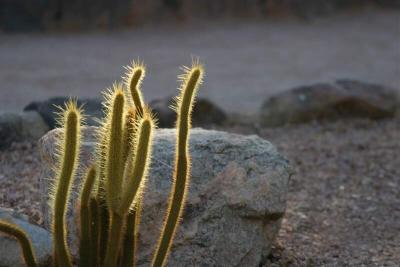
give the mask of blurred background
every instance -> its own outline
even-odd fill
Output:
[[[101,91],[110,86],[124,74],[123,66],[138,58],[146,63],[149,72],[142,87],[147,101],[176,94],[177,80],[180,65],[190,65],[192,56],[199,57],[206,67],[207,75],[200,95],[207,97],[229,112],[255,113],[268,96],[298,86],[344,78],[360,80],[400,88],[400,0],[221,0],[97,0],[0,0],[0,106],[2,111],[21,111],[31,100],[41,100],[56,96],[98,97]]]
[[[169,109],[170,97],[177,94],[177,75],[181,73],[180,66],[191,64],[192,57],[199,57],[206,70],[206,77],[193,113],[193,125],[246,135],[255,134],[270,141],[291,164],[294,174],[282,194],[270,194],[287,200],[286,213],[276,240],[268,257],[254,266],[309,267],[334,266],[399,266],[400,258],[400,141],[400,0],[0,0],[0,218],[2,206],[28,215],[31,222],[42,226],[46,220],[47,192],[43,192],[43,182],[48,183],[47,176],[42,175],[48,166],[48,160],[40,156],[47,148],[36,142],[56,125],[55,105],[61,105],[70,97],[79,97],[79,104],[85,103],[86,124],[96,125],[94,118],[102,117],[100,98],[102,92],[125,74],[124,67],[137,58],[147,64],[147,74],[142,87],[146,101],[157,115],[160,128],[174,127],[176,114]],[[214,190],[201,195],[201,200],[226,184],[224,177],[239,173],[240,180],[246,182],[258,175],[258,165],[249,165],[249,171],[236,169],[230,166],[241,166],[242,153],[249,156],[222,132],[223,143],[211,142],[209,149],[218,156],[226,150],[239,157],[205,187]],[[256,217],[243,217],[246,224],[262,226],[268,234],[242,231],[240,226],[233,228],[241,236],[271,238],[279,228],[265,227],[265,220],[277,221],[281,207],[279,203],[273,214]],[[244,245],[234,249],[249,259],[259,248],[258,240],[250,250],[247,242],[231,242],[231,246]],[[199,249],[199,254],[188,253],[185,257],[208,260],[209,256]],[[246,188],[244,198],[259,203],[261,193],[249,194]],[[195,204],[189,208],[191,218],[203,216]],[[198,248],[207,246],[210,234],[202,234]],[[17,266],[2,264],[2,258],[10,254],[0,252],[0,266]],[[281,166],[281,159],[267,166]],[[260,192],[275,192],[260,186]],[[257,157],[268,157],[269,153],[261,152]],[[232,208],[245,209],[247,205],[236,205]],[[193,227],[186,227],[193,237]],[[205,170],[204,177],[208,177],[209,170]],[[241,260],[235,266],[243,265]]]

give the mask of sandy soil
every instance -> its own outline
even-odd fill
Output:
[[[257,134],[273,142],[277,147],[292,163],[295,173],[290,183],[287,210],[280,233],[266,266],[279,267],[291,267],[305,266],[310,267],[335,266],[346,267],[376,266],[396,267],[400,261],[400,198],[399,192],[400,184],[400,141],[400,118],[382,121],[350,120],[334,123],[310,124],[270,129],[251,128],[240,126],[224,127],[223,130],[246,134]],[[39,185],[40,168],[38,148],[32,143],[16,144],[7,151],[0,152],[0,206],[11,207],[29,215],[33,222],[41,224]]]
[[[207,78],[200,95],[209,97],[228,111],[255,112],[267,95],[296,86],[323,81],[331,81],[338,78],[353,78],[400,88],[400,11],[369,10],[361,13],[351,13],[305,21],[292,19],[245,22],[237,21],[210,23],[200,22],[189,25],[149,26],[131,31],[71,34],[0,35],[0,110],[19,111],[31,100],[39,100],[58,95],[85,96],[99,96],[100,91],[109,86],[123,74],[122,66],[139,57],[147,63],[149,73],[144,85],[144,94],[148,100],[158,98],[176,93],[176,76],[179,72],[178,67],[183,64],[190,64],[191,55],[199,56],[207,68]]]

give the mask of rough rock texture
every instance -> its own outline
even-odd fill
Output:
[[[21,141],[27,139],[32,139],[37,140],[45,134],[49,129],[49,128],[37,112],[25,112],[21,113],[0,113],[0,149],[4,149],[9,147],[12,142]]]
[[[42,228],[29,223],[27,217],[20,214],[10,209],[0,208],[0,219],[8,221],[13,223],[25,230],[31,240],[36,258],[40,266],[46,266],[50,263],[52,250],[50,233],[46,230]],[[0,231],[0,266],[5,267],[24,267],[26,266],[22,258],[22,256],[19,243],[15,239],[3,234]]]
[[[397,91],[391,89],[383,86],[356,81],[348,80],[339,80],[332,84],[317,84],[309,86],[298,87],[278,94],[267,99],[262,106],[260,113],[261,124],[265,126],[277,126],[294,123],[302,123],[317,120],[333,120],[341,118],[357,117],[375,119],[393,117],[400,108],[400,99]]]
[[[287,160],[282,157],[271,143],[254,135],[245,136],[201,129],[193,129],[191,133],[190,148],[192,159],[192,177],[186,209],[169,258],[169,266],[258,266],[270,251],[270,247],[280,227],[282,217],[285,212],[287,189],[291,171]],[[171,187],[171,180],[174,152],[175,129],[159,129],[155,135],[152,166],[144,196],[144,203],[139,238],[139,266],[147,266],[157,240],[168,197]],[[54,142],[61,131],[53,130],[41,139],[44,172],[41,181],[41,194],[43,198],[43,213],[45,217],[45,223],[49,224],[49,211],[46,198],[51,182],[48,178],[53,176],[50,170],[54,163]],[[90,161],[94,138],[94,127],[83,130],[84,134],[82,162],[86,163]],[[75,220],[70,216],[70,223]]]
[[[196,127],[202,127],[210,125],[221,125],[227,120],[227,116],[224,111],[212,102],[205,98],[198,98],[194,107],[192,118],[192,124]],[[173,97],[166,97],[166,98],[155,100],[150,102],[149,104],[158,119],[158,126],[161,128],[171,128],[175,127],[176,113],[171,108],[172,104],[174,106]]]
[[[57,124],[58,112],[60,111],[58,107],[64,107],[64,104],[70,99],[67,97],[56,97],[43,101],[37,101],[29,103],[24,109],[24,111],[37,111],[52,130],[58,126]],[[85,123],[88,125],[98,125],[96,119],[100,118],[103,116],[101,100],[99,99],[92,98],[90,99],[78,99],[77,102],[78,106],[82,106],[84,111],[85,116]]]

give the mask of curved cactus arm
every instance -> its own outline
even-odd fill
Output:
[[[153,260],[152,265],[157,267],[164,266],[172,243],[179,220],[181,216],[188,188],[190,172],[190,157],[188,149],[188,142],[189,130],[191,126],[191,114],[195,96],[198,88],[202,81],[203,75],[203,68],[198,62],[194,62],[191,68],[185,68],[184,74],[180,77],[182,80],[181,95],[177,98],[176,109],[178,115],[177,122],[177,130],[178,134],[176,144],[175,169],[173,176],[173,182],[167,214],[163,228]]]
[[[36,267],[38,266],[35,258],[32,245],[30,240],[25,232],[19,227],[8,222],[1,220],[0,221],[0,231],[17,239],[20,245],[22,250],[23,256],[25,262],[28,267]]]
[[[66,108],[63,113],[62,121],[64,122],[63,137],[59,146],[60,151],[59,162],[59,166],[56,177],[55,191],[53,194],[53,232],[54,254],[54,260],[57,266],[72,266],[70,255],[67,242],[67,235],[65,219],[72,181],[75,174],[79,158],[79,151],[81,135],[80,130],[81,118],[80,111],[77,107],[75,102],[71,101],[66,104]]]
[[[138,61],[133,61],[131,65],[126,67],[127,71],[125,78],[124,77],[126,87],[129,88],[129,91],[133,101],[133,105],[136,109],[139,114],[143,116],[144,108],[144,103],[142,94],[140,89],[141,85],[142,82],[145,76],[146,70],[145,66],[142,62]]]
[[[84,181],[83,186],[81,193],[80,206],[80,229],[81,233],[80,240],[79,253],[80,255],[79,266],[83,267],[87,266],[88,267],[93,266],[92,262],[94,257],[98,257],[95,254],[96,243],[94,243],[94,240],[91,240],[92,236],[91,231],[91,219],[90,198],[92,191],[96,178],[96,170],[95,166],[92,166],[88,169],[86,177]]]

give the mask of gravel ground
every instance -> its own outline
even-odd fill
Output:
[[[399,119],[374,122],[363,120],[350,120],[333,123],[313,124],[272,129],[258,129],[252,130],[237,128],[232,131],[249,134],[255,132],[273,143],[293,164],[295,171],[290,187],[287,212],[274,251],[268,260],[269,266],[399,266],[400,257],[400,123]]]
[[[400,156],[400,118],[385,121],[349,120],[332,123],[319,123],[270,129],[242,127],[231,127],[222,129],[245,134],[258,134],[274,143],[281,152],[292,162],[295,172],[291,182],[287,213],[272,254],[267,260],[267,266],[397,266],[400,261]],[[42,224],[39,208],[38,181],[40,166],[38,161],[39,155],[36,145],[29,143],[15,145],[8,151],[0,152],[0,205],[16,209],[29,215],[33,222]]]

